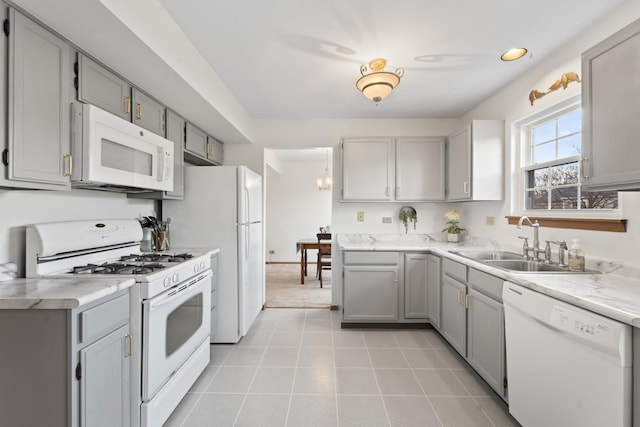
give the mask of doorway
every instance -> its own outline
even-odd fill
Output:
[[[266,307],[327,308],[331,307],[331,270],[322,270],[322,289],[317,276],[317,250],[309,250],[307,254],[307,273],[301,285],[301,253],[298,241],[317,239],[317,234],[331,225],[333,190],[329,188],[319,189],[318,179],[327,182],[326,178],[332,178],[332,148],[321,147],[304,149],[265,149],[265,259]]]

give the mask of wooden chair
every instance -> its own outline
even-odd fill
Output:
[[[318,278],[320,282],[320,287],[323,288],[322,275],[322,270],[331,270],[331,243],[332,237],[330,233],[317,233],[318,244],[317,273]]]

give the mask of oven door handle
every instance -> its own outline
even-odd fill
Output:
[[[153,311],[158,308],[173,301],[178,298],[184,295],[184,293],[193,289],[193,286],[206,279],[210,278],[212,275],[212,271],[208,270],[206,273],[202,274],[195,278],[190,280],[188,283],[178,286],[177,289],[169,291],[163,296],[159,298],[150,301],[149,306],[149,312]]]

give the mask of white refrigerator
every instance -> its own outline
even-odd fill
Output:
[[[184,200],[163,200],[162,213],[164,217],[172,217],[170,244],[174,248],[221,248],[218,257],[218,277],[217,300],[212,294],[212,324],[211,343],[236,343],[248,331],[264,304],[265,296],[262,208],[262,177],[244,166],[186,166],[185,171],[185,191]]]

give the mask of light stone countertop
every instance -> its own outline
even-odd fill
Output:
[[[590,262],[588,267],[603,271],[616,271],[602,274],[534,273],[526,273],[507,271],[449,252],[464,250],[490,250],[494,248],[431,241],[424,235],[389,235],[344,234],[339,234],[337,241],[339,249],[345,251],[429,251],[434,254],[459,262],[476,269],[558,299],[633,326],[640,327],[640,280],[634,270],[621,268],[616,263]]]
[[[92,278],[88,280],[82,277],[72,278],[21,278],[0,283],[0,309],[71,309],[79,307],[133,286],[136,281],[132,278]]]

